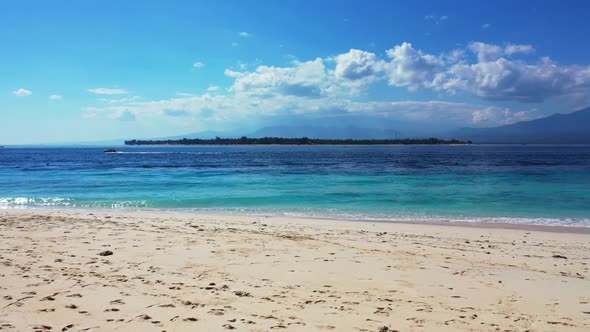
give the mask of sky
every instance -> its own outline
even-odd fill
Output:
[[[465,127],[489,127],[539,118],[555,113],[567,113],[590,106],[590,26],[588,1],[434,1],[349,1],[345,0],[291,1],[236,0],[232,1],[22,1],[0,1],[0,144],[23,144],[159,137],[206,131],[245,134],[266,126],[292,126],[296,125],[386,127],[408,132],[415,127],[449,130]]]

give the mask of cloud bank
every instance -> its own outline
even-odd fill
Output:
[[[562,101],[590,95],[590,66],[561,65],[546,57],[536,57],[534,46],[522,44],[497,45],[480,42],[473,42],[464,47],[437,54],[431,54],[417,48],[411,43],[405,42],[379,53],[356,49],[330,57],[319,57],[306,61],[292,61],[287,67],[261,65],[251,71],[226,69],[223,74],[233,81],[227,88],[210,87],[204,94],[184,95],[167,100],[151,101],[134,100],[120,105],[90,107],[85,110],[95,115],[110,113],[113,117],[137,118],[141,116],[188,117],[203,123],[222,122],[239,122],[262,117],[304,114],[308,115],[359,114],[386,119],[396,119],[453,126],[489,126],[510,123],[531,118],[536,111],[535,107],[526,105],[552,100]],[[366,96],[374,86],[385,86],[392,90],[401,89],[411,92],[429,91],[438,95],[443,99],[459,97],[482,100],[478,103],[451,102],[439,100],[431,101],[372,101]],[[529,110],[521,111],[487,105],[492,101],[504,101],[523,104]],[[126,90],[99,88],[88,90],[99,94],[125,94]]]

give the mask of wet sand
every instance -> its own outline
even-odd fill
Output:
[[[68,210],[0,210],[0,331],[223,331],[232,329],[246,331],[548,331],[590,331],[590,235],[576,233],[576,229],[540,228],[514,229],[477,227],[360,222],[276,217],[231,216],[142,211]]]

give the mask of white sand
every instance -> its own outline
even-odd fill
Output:
[[[227,329],[250,331],[284,330],[289,331],[335,330],[344,331],[590,331],[590,235],[524,230],[300,219],[207,215],[158,212],[57,210],[2,210],[0,214],[0,330],[103,331],[219,331]],[[106,249],[114,253],[109,256],[97,255]]]

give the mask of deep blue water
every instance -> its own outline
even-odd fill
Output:
[[[189,209],[238,213],[268,213],[360,219],[399,220],[461,220],[572,224],[590,226],[590,146],[531,146],[474,145],[470,146],[205,146],[183,147],[118,147],[121,153],[105,154],[102,148],[0,148],[0,208],[44,206],[126,208]]]

